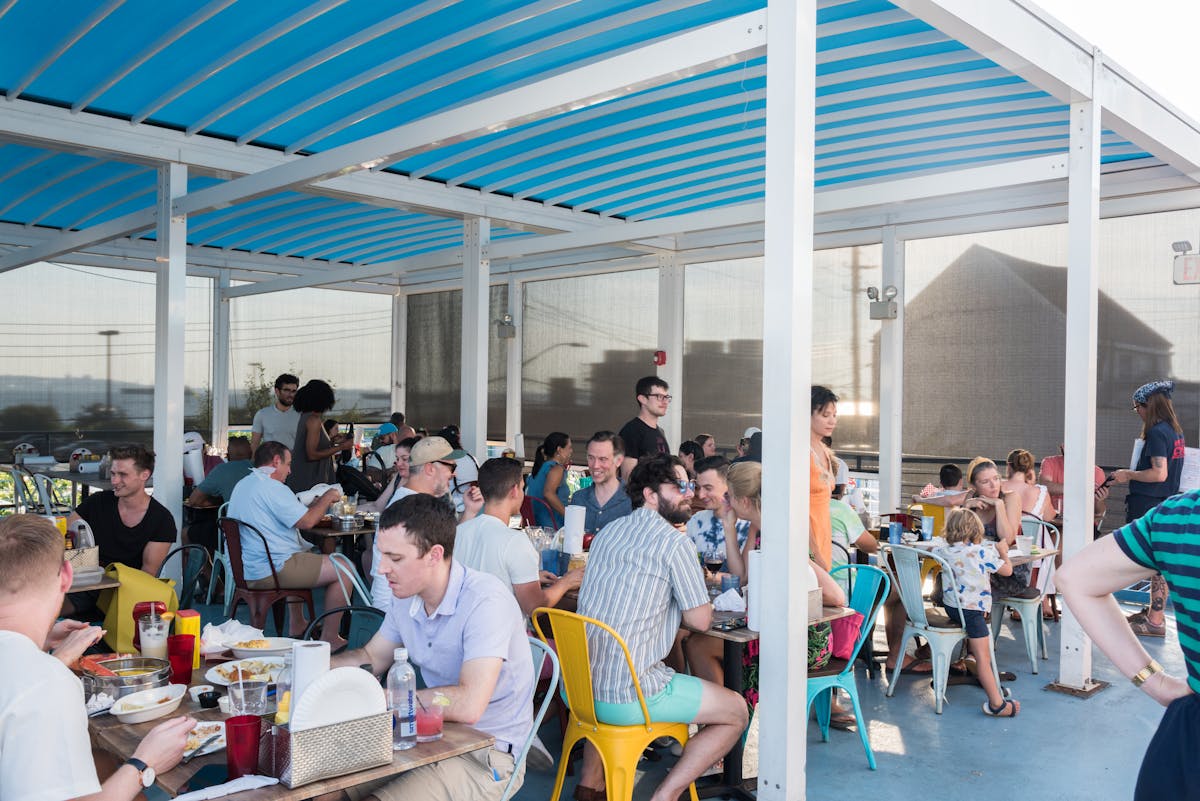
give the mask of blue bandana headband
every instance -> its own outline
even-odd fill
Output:
[[[1133,394],[1133,399],[1136,404],[1145,404],[1151,395],[1158,393],[1163,393],[1169,400],[1175,387],[1175,381],[1165,380],[1167,381],[1155,381],[1147,383],[1138,388]]]

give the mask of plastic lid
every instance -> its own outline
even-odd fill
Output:
[[[394,661],[397,663],[408,661],[407,649],[403,647],[394,649]]]

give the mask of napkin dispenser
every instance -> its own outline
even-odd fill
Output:
[[[389,710],[364,717],[292,732],[287,725],[271,725],[260,741],[259,772],[277,778],[288,788],[294,788],[321,780],[344,775],[392,763],[392,715]]]

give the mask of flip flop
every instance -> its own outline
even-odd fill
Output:
[[[924,659],[914,658],[903,667],[900,672],[901,675],[923,675],[927,676],[932,674],[932,665],[929,659]],[[885,666],[885,672],[890,675],[894,669],[894,667],[889,668]],[[925,665],[928,669],[916,669],[916,665]]]
[[[989,701],[985,701],[982,707],[984,714],[991,717],[1006,717],[1011,718],[1017,716],[1019,709],[1012,700],[1007,699],[998,707],[992,708]]]
[[[848,731],[853,729],[857,722],[853,713],[845,712],[834,714],[831,715],[829,723],[830,728]]]

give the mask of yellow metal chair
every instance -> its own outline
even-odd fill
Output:
[[[553,639],[560,660],[569,713],[554,789],[549,801],[559,801],[571,750],[580,740],[588,740],[599,752],[604,765],[607,797],[612,801],[631,801],[637,765],[645,748],[658,737],[671,737],[685,746],[689,737],[687,723],[659,723],[651,721],[628,648],[618,633],[600,621],[562,610],[542,607],[535,610],[531,616],[539,638],[546,642]],[[596,718],[586,631],[588,625],[594,626],[615,639],[625,656],[645,721],[643,725],[617,726],[601,723]],[[551,629],[549,634],[542,631],[542,615],[549,618]],[[699,801],[694,782],[689,788],[691,801]]]

